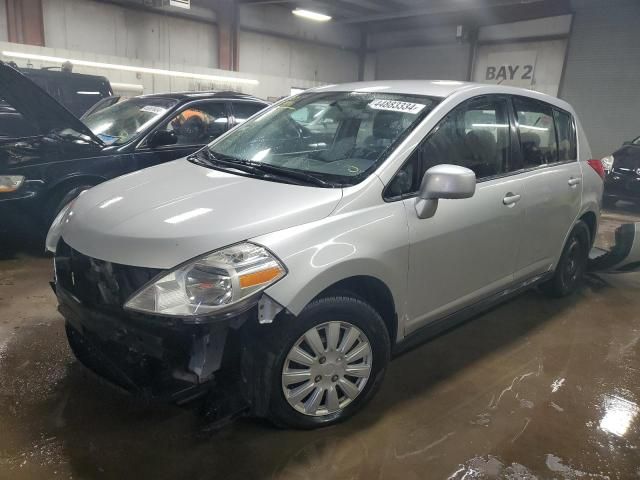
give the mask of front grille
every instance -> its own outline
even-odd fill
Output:
[[[116,311],[121,311],[124,304],[132,295],[163,270],[157,269],[122,265],[89,257],[75,250],[61,240],[57,248],[55,261],[57,281],[63,288],[72,294],[87,306],[101,310]]]

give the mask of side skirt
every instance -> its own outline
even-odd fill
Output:
[[[515,284],[508,288],[475,303],[458,311],[435,320],[413,332],[400,342],[393,347],[392,356],[398,356],[462,324],[497,305],[509,300],[545,281],[553,276],[553,272],[547,272],[547,273],[530,278],[522,282]]]

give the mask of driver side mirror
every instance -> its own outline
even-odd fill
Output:
[[[458,199],[469,198],[474,195],[476,186],[476,177],[474,172],[467,168],[455,165],[445,164],[432,167],[425,172],[416,201],[415,205],[417,216],[422,219],[431,218],[435,213],[437,209],[439,199]]]
[[[156,148],[162,146],[174,145],[178,142],[178,138],[174,131],[159,130],[152,134],[147,143],[150,148]]]
[[[624,141],[623,144],[623,146],[631,145],[634,142],[630,141]]]

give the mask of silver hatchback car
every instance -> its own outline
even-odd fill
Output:
[[[73,352],[88,367],[129,390],[182,403],[201,394],[233,392],[251,413],[290,427],[310,428],[337,423],[362,408],[379,387],[391,356],[417,337],[421,339],[536,284],[557,297],[573,292],[582,278],[598,225],[604,173],[600,161],[591,160],[590,148],[572,106],[556,98],[523,89],[448,81],[390,81],[325,86],[285,99],[259,113],[192,156],[115,179],[87,191],[60,213],[48,235],[48,248],[55,252],[55,289]]]

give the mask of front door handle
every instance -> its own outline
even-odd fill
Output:
[[[572,187],[574,187],[580,184],[581,183],[581,179],[580,178],[572,177],[568,180],[568,185]]]
[[[510,192],[506,194],[506,195],[503,199],[503,204],[507,206],[511,206],[516,204],[521,198],[521,195],[517,194],[512,194],[514,193]]]

